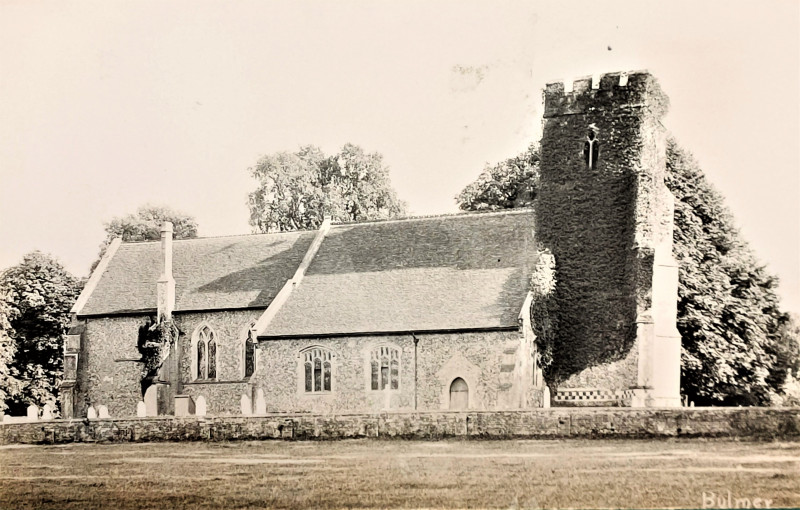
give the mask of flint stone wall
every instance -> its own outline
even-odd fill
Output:
[[[180,372],[184,386],[182,392],[197,398],[200,394],[206,397],[210,413],[218,414],[238,412],[241,394],[249,391],[248,381],[243,378],[243,341],[249,324],[259,316],[259,311],[245,310],[198,313],[175,313],[174,320],[181,332],[179,339],[181,346]],[[75,410],[76,416],[85,417],[89,406],[106,405],[111,416],[135,416],[138,402],[142,399],[141,384],[142,364],[137,361],[142,357],[137,348],[139,327],[147,321],[148,313],[133,316],[94,318],[85,319],[86,332],[83,336],[79,360]],[[193,381],[191,377],[191,342],[193,333],[203,324],[209,324],[214,331],[217,342],[218,376],[216,381]]]
[[[412,335],[390,335],[311,339],[273,340],[262,342],[258,350],[258,367],[252,379],[253,388],[262,388],[266,397],[267,413],[375,413],[385,411],[413,411],[415,398],[414,343]],[[478,410],[498,409],[504,348],[508,342],[517,343],[521,334],[517,331],[497,331],[491,332],[434,334],[418,334],[416,388],[417,409],[421,411],[447,410],[449,403],[449,385],[459,376],[467,382],[470,394],[470,408]],[[333,356],[332,392],[308,393],[304,392],[303,350],[316,345],[330,351]],[[390,391],[371,391],[370,353],[383,345],[395,346],[400,353],[399,389]]]
[[[47,423],[0,424],[0,444],[47,444],[81,442],[181,441],[207,441],[277,439],[318,440],[373,437],[379,438],[434,439],[457,437],[496,439],[513,438],[632,438],[721,437],[748,439],[777,439],[800,440],[800,408],[683,408],[677,409],[545,409],[530,411],[393,413],[367,414],[315,415],[288,414],[253,417],[163,417],[128,419],[56,420]]]

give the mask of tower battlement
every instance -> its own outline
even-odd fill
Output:
[[[665,115],[669,102],[667,97],[662,91],[656,79],[646,69],[638,71],[605,73],[600,75],[582,77],[568,82],[559,81],[548,83],[544,91],[544,118],[585,113],[593,109],[625,108],[647,107],[660,110],[655,113],[659,116]]]

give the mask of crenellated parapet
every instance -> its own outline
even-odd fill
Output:
[[[646,106],[659,117],[667,113],[669,102],[668,97],[664,94],[655,78],[646,70],[626,72],[617,72],[579,78],[574,80],[548,83],[544,91],[544,118],[587,113],[593,110],[606,109],[617,107],[636,108]]]

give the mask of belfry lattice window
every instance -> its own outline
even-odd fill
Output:
[[[331,392],[332,353],[325,349],[316,347],[307,350],[303,353],[305,385],[305,391],[310,393],[327,392]]]
[[[214,331],[206,325],[200,328],[196,333],[193,339],[193,371],[194,379],[217,379],[217,344]]]
[[[400,350],[392,346],[379,346],[371,352],[370,366],[371,374],[371,390],[379,390],[390,389],[395,390],[399,389],[399,372]]]

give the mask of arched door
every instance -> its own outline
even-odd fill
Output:
[[[469,392],[467,383],[461,378],[457,378],[451,383],[450,390],[450,404],[449,408],[452,410],[466,410],[469,406]]]

